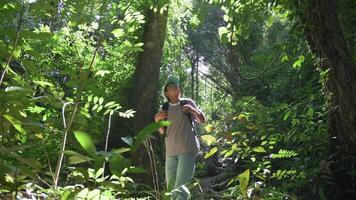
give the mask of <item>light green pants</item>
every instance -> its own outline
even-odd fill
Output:
[[[166,182],[168,191],[172,191],[172,200],[186,200],[190,198],[190,193],[188,189],[185,185],[191,181],[195,168],[195,164],[196,154],[192,153],[184,153],[173,156],[166,156],[165,169]]]

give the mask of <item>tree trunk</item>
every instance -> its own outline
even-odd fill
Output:
[[[331,108],[329,129],[330,128],[331,137],[336,138],[333,142],[332,147],[333,154],[336,150],[336,154],[333,159],[333,163],[332,167],[335,184],[333,187],[333,199],[356,198],[355,191],[356,191],[355,182],[356,180],[355,173],[350,173],[355,171],[356,159],[352,157],[356,154],[356,67],[353,63],[337,16],[335,0],[310,0],[306,2],[305,0],[296,0],[296,7],[303,7],[303,10],[299,10],[298,14],[305,28],[305,34],[310,45],[313,51],[325,59],[327,67],[329,70],[329,79],[327,84],[330,95]]]
[[[146,17],[147,22],[146,23],[143,36],[143,40],[144,44],[143,49],[139,56],[133,79],[133,98],[134,108],[136,111],[133,124],[135,133],[137,133],[146,126],[154,121],[154,115],[156,110],[157,100],[157,94],[159,83],[159,75],[162,58],[162,50],[166,32],[168,8],[161,14],[150,9]],[[144,167],[143,168],[150,172],[150,164],[148,154],[142,145],[135,155],[133,155],[133,159],[136,166]],[[149,176],[142,176],[141,174],[137,181],[147,184],[153,184]]]
[[[196,67],[196,63],[197,55],[196,55],[192,63],[191,64],[191,97],[194,101],[195,99],[195,77]]]
[[[195,66],[196,66],[195,69],[195,96],[194,94],[195,98],[195,101],[198,102],[199,105],[199,54],[197,53],[196,61]]]

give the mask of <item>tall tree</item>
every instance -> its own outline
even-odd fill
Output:
[[[133,125],[135,134],[147,125],[152,123],[155,110],[156,100],[159,82],[159,74],[162,57],[162,50],[166,32],[168,8],[168,4],[161,2],[157,5],[155,5],[153,9],[149,9],[146,16],[146,23],[143,35],[143,51],[140,53],[134,74],[133,98],[134,108],[137,112],[135,116]],[[148,156],[142,155],[142,151],[137,151],[141,154],[133,157],[139,166],[149,166]],[[144,177],[142,181],[149,183],[149,177]]]
[[[355,191],[356,187],[355,182],[356,178],[355,174],[350,172],[355,170],[356,159],[352,157],[356,152],[356,65],[354,64],[350,50],[350,45],[345,39],[342,25],[339,20],[338,15],[336,1],[332,0],[295,0],[293,5],[296,10],[296,15],[300,20],[304,28],[304,33],[311,48],[319,57],[323,59],[322,66],[329,71],[329,79],[327,84],[327,88],[330,93],[330,121],[329,125],[331,137],[336,138],[332,151],[338,151],[333,161],[333,167],[335,183],[334,194],[344,195],[350,191]],[[340,3],[351,3],[352,1],[341,1]],[[334,196],[333,198],[338,199],[343,198]],[[352,194],[354,198],[356,194]]]
[[[191,62],[191,98],[195,100],[196,100],[197,96],[196,86],[197,82],[197,73],[198,75],[197,71],[198,65],[197,66],[198,62],[199,56],[197,52],[195,52],[194,58]]]

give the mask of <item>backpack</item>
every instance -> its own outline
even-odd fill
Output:
[[[197,135],[196,131],[195,124],[194,120],[192,118],[191,113],[186,113],[187,116],[193,128],[193,131],[195,135]],[[169,107],[169,103],[168,101],[166,102],[162,105],[162,110],[166,110],[168,113]],[[183,106],[187,104],[189,104],[188,100],[180,100],[181,106]],[[167,134],[164,135],[167,136]]]

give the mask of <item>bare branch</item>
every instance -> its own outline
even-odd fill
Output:
[[[5,67],[0,79],[0,87],[2,83],[5,75],[9,67],[10,62],[14,53],[15,49],[17,45],[20,33],[21,25],[22,27],[23,16],[25,5],[25,4],[24,0],[22,2],[22,8],[21,8],[19,21],[16,33],[16,36],[13,45],[12,50],[6,62]]]

